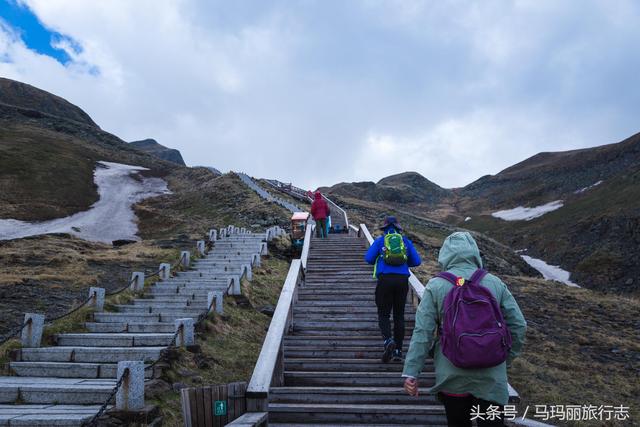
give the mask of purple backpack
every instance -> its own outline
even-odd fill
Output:
[[[482,269],[477,269],[468,281],[448,272],[440,273],[437,277],[447,280],[454,285],[447,295],[444,301],[444,316],[439,333],[442,352],[452,364],[460,368],[471,369],[492,367],[498,365],[506,360],[512,344],[511,334],[505,322],[498,303],[490,290],[480,284],[488,272]]]

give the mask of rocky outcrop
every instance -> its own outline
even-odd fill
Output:
[[[186,166],[179,150],[166,147],[160,144],[153,139],[147,139],[143,140],[130,142],[130,145],[139,150],[157,157],[161,159],[175,163],[184,166]]]
[[[444,189],[416,172],[407,172],[390,176],[382,179],[376,183],[370,182],[341,183],[325,190],[330,194],[348,197],[353,197],[374,202],[405,203],[414,203],[425,204],[429,206],[434,206],[453,193],[450,190]]]

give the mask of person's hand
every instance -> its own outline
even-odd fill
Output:
[[[419,394],[418,382],[417,379],[413,378],[405,378],[404,385],[404,390],[411,396],[417,397]]]

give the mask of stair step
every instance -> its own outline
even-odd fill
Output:
[[[69,334],[60,334],[56,336],[57,344],[61,346],[75,346],[98,347],[149,347],[168,346],[172,341],[174,333],[150,333],[146,334],[138,333],[71,333]]]
[[[276,423],[280,422],[297,423],[302,419],[306,422],[312,422],[336,425],[336,423],[353,423],[375,425],[381,422],[385,423],[394,422],[399,424],[438,425],[447,425],[446,418],[443,407],[439,405],[359,405],[337,404],[303,404],[269,403],[269,420]]]
[[[421,404],[431,404],[435,405],[439,404],[435,395],[427,393],[423,393],[416,397],[409,396],[402,387],[275,387],[270,389],[270,402],[275,403],[334,403],[339,402],[343,404],[398,404],[402,405]]]
[[[144,323],[130,323],[120,322],[104,323],[90,322],[85,324],[86,329],[90,332],[99,333],[119,333],[123,332],[140,333],[175,333],[175,323],[169,323],[154,322]]]
[[[308,336],[286,336],[284,343],[285,346],[310,347],[320,348],[321,347],[334,348],[338,349],[342,347],[364,347],[382,351],[383,347],[383,342],[381,337],[370,338],[366,337],[356,337],[350,336],[340,337],[320,336],[322,337]],[[410,334],[404,338],[408,343],[410,340]]]
[[[316,348],[301,346],[287,346],[285,349],[285,358],[344,358],[363,359],[380,360],[383,350],[363,347],[345,347],[335,348],[327,346],[326,347]],[[408,351],[408,343],[404,345],[403,351]]]
[[[353,372],[394,372],[401,373],[404,366],[403,362],[394,362],[384,363],[377,359],[342,359],[320,358],[285,358],[285,369],[288,371],[299,371],[334,372],[342,370]],[[425,365],[424,371],[429,372],[433,371],[433,361],[428,361]]]
[[[49,404],[39,405],[21,405],[11,404],[9,405],[0,405],[0,426],[42,427],[71,426],[81,426],[92,418],[100,410],[100,405],[53,405]]]
[[[11,362],[10,367],[17,376],[24,377],[46,377],[69,378],[111,378],[115,379],[117,374],[117,364],[82,363],[64,362]],[[148,368],[145,372],[145,378],[151,378],[153,374],[152,370]]]
[[[401,387],[404,381],[399,372],[326,372],[304,371],[285,371],[284,376],[286,386],[332,386],[336,387],[343,386],[368,386],[391,387]],[[419,377],[421,384],[425,386],[433,386],[436,374],[429,372],[424,372]]]
[[[94,404],[101,404],[107,399],[116,383],[115,379],[55,378],[25,377],[0,377],[0,403],[13,403],[19,400],[24,403],[33,404],[46,404],[54,401],[59,404],[75,404],[79,405]]]
[[[175,307],[153,306],[144,307],[146,306],[126,305],[115,305],[114,307],[121,313],[143,314],[148,313],[154,314],[179,315],[185,317],[196,317],[203,313],[205,309],[197,307]]]
[[[178,319],[183,318],[191,317],[195,318],[197,316],[189,315],[183,313],[177,314],[155,313],[151,314],[147,313],[94,313],[94,320],[97,322],[104,322],[109,323],[113,322],[122,323],[133,323],[156,322],[162,322],[166,323],[173,322]]]
[[[133,360],[154,361],[158,359],[161,351],[167,347],[77,347],[79,346],[67,347],[60,346],[56,347],[32,348],[24,348],[19,351],[18,361],[47,362],[77,362],[100,363],[116,363],[123,360]]]

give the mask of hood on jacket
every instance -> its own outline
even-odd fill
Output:
[[[314,196],[315,200],[321,200],[322,198],[322,196],[320,192],[318,191],[316,192],[315,192]]]
[[[455,267],[471,267],[477,269],[483,267],[479,249],[476,242],[469,232],[455,232],[446,238],[439,253],[438,261],[443,271],[449,270]]]

